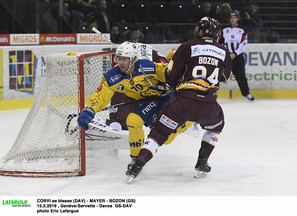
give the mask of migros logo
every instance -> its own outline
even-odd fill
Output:
[[[38,35],[34,34],[35,35],[12,35],[12,41],[10,42],[15,43],[37,43],[38,41]]]
[[[78,34],[78,42],[81,43],[102,43],[107,41],[100,35],[94,34]]]

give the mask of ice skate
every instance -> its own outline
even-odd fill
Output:
[[[132,156],[131,155],[131,159],[132,159],[130,163],[128,164],[126,174],[127,175],[129,176],[130,171],[133,166],[134,165],[136,161],[136,157]]]
[[[142,162],[138,160],[136,160],[135,164],[128,170],[127,170],[126,174],[129,176],[128,183],[129,185],[132,181],[132,180],[138,176],[145,164]]]
[[[203,177],[207,175],[207,173],[211,171],[211,167],[208,164],[208,158],[201,158],[203,159],[198,159],[198,160],[195,166],[195,170],[198,172],[194,175],[194,178],[199,178]]]
[[[253,101],[256,99],[250,94],[249,93],[246,97],[248,100]]]

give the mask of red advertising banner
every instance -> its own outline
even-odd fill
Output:
[[[10,35],[8,34],[0,34],[0,46],[3,45],[9,45],[10,43]]]
[[[40,44],[76,44],[77,42],[76,38],[76,34],[40,34]]]

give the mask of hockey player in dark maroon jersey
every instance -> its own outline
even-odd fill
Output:
[[[222,108],[217,102],[217,93],[220,81],[226,81],[229,77],[232,66],[229,50],[216,42],[219,31],[219,24],[217,20],[205,16],[198,24],[198,35],[200,39],[192,40],[184,43],[179,47],[168,66],[167,81],[171,86],[177,86],[176,90],[177,92],[172,100],[165,104],[158,117],[154,126],[150,132],[147,139],[142,148],[133,167],[129,173],[130,177],[129,181],[136,177],[140,172],[143,167],[154,155],[157,151],[158,147],[162,145],[171,133],[175,132],[178,126],[188,121],[198,122],[205,131],[202,140],[195,169],[199,172],[194,176],[199,177],[203,176],[212,169],[208,164],[208,159],[216,144],[218,142],[219,136],[224,126],[224,116]]]

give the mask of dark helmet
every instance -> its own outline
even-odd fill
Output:
[[[234,10],[230,12],[230,16],[236,16],[239,20],[240,18],[240,12],[238,10]]]
[[[201,30],[203,31],[203,36],[210,37],[214,39],[216,39],[218,35],[220,30],[220,26],[218,20],[217,20],[213,18],[208,17],[204,17],[198,22],[197,29],[196,27],[195,31],[196,29],[198,34],[200,29]]]

